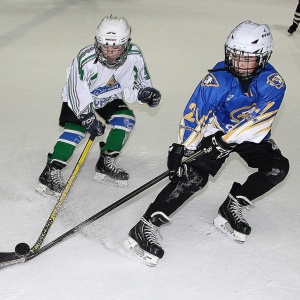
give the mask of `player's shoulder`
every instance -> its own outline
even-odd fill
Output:
[[[130,43],[128,47],[128,55],[136,55],[140,56],[142,53],[140,47],[136,44]]]
[[[263,71],[258,75],[257,80],[257,84],[258,88],[264,89],[271,88],[269,89],[285,90],[286,87],[284,79],[270,63],[267,63]]]
[[[233,78],[233,76],[226,70],[224,61],[221,61],[216,64],[212,69],[208,70],[208,72],[205,77],[201,80],[200,85],[204,87],[219,87]]]
[[[90,60],[94,60],[96,58],[95,47],[93,43],[92,45],[90,45],[86,46],[79,51],[76,57],[79,63],[85,61]]]

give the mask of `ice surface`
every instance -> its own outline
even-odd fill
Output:
[[[162,102],[158,108],[152,109],[136,104],[130,105],[137,117],[137,124],[123,152],[120,163],[130,174],[129,188],[123,190],[101,185],[93,181],[94,166],[98,156],[98,139],[95,143],[45,241],[48,242],[166,170],[167,147],[176,140],[178,123],[185,105],[197,84],[216,62],[223,59],[223,46],[226,36],[235,25],[247,19],[268,24],[271,28],[275,42],[275,49],[271,61],[287,82],[287,90],[284,102],[273,127],[273,137],[284,154],[290,161],[291,169],[286,181],[257,201],[245,215],[253,230],[243,245],[236,243],[215,229],[212,222],[233,181],[243,182],[252,171],[233,154],[217,177],[211,180],[205,189],[193,197],[172,218],[172,224],[161,229],[164,238],[161,242],[166,254],[155,268],[150,268],[129,256],[121,246],[129,230],[140,218],[149,204],[166,183],[166,179],[100,219],[69,239],[25,264],[0,271],[0,299],[44,300],[63,299],[103,299],[107,300],[156,299],[178,300],[185,299],[299,299],[300,285],[300,267],[299,138],[299,45],[300,31],[289,37],[286,30],[291,24],[297,1],[187,0],[148,0],[61,1],[53,0],[1,0],[0,5],[1,104],[0,159],[0,227],[1,251],[12,251],[17,243],[25,242],[33,246],[55,204],[54,200],[41,197],[34,190],[39,175],[44,167],[47,154],[52,148],[61,131],[57,123],[60,110],[60,93],[65,80],[65,69],[79,50],[93,41],[95,30],[103,16],[113,14],[126,17],[133,28],[132,39],[142,48],[154,85],[162,92]],[[66,179],[71,172],[84,146],[84,141],[76,151],[65,172]]]

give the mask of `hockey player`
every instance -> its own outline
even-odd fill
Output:
[[[170,182],[158,195],[150,205],[141,219],[129,232],[129,237],[124,243],[125,247],[135,253],[149,266],[155,266],[158,260],[163,257],[164,251],[157,239],[157,230],[161,225],[170,223],[170,216],[188,199],[196,192],[204,188],[208,181],[210,175],[215,176],[231,152],[236,152],[250,167],[256,169],[243,184],[234,182],[228,196],[219,208],[217,217],[213,220],[216,227],[239,243],[243,243],[251,231],[251,227],[243,217],[242,208],[249,205],[255,199],[264,194],[284,180],[289,170],[289,161],[283,155],[271,137],[271,126],[282,102],[286,87],[283,79],[268,61],[272,53],[273,41],[269,27],[265,24],[259,25],[248,20],[241,23],[232,30],[225,43],[225,60],[218,63],[199,83],[184,110],[179,129],[179,140],[170,147],[168,157],[168,165]],[[189,153],[201,149],[207,153],[186,165],[181,159]]]
[[[293,23],[288,29],[288,33],[291,35],[295,32],[299,25],[300,19],[300,0],[298,2],[298,4],[294,13],[293,22]]]
[[[149,107],[155,107],[159,104],[161,97],[160,92],[152,87],[150,78],[140,48],[136,45],[131,43],[131,28],[124,17],[105,16],[102,20],[96,30],[95,43],[84,48],[79,52],[67,69],[67,82],[63,88],[61,97],[62,101],[61,113],[59,119],[59,125],[64,127],[63,133],[59,136],[52,153],[49,153],[46,166],[39,178],[39,184],[36,189],[39,192],[59,196],[65,186],[62,176],[62,169],[66,166],[76,147],[85,136],[87,132],[95,136],[102,136],[106,127],[97,119],[97,115],[112,127],[105,142],[100,142],[101,151],[99,159],[96,164],[96,172],[94,179],[98,181],[123,187],[127,186],[129,174],[119,166],[116,160],[129,136],[135,124],[135,117],[133,112],[124,102],[132,103],[136,101],[142,104],[146,103]]]

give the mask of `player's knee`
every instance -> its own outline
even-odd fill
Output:
[[[111,117],[110,121],[109,122],[112,127],[115,128],[121,129],[127,132],[131,132],[135,125],[135,117],[132,110],[126,109],[128,110],[119,111]]]
[[[188,186],[189,190],[193,193],[194,193],[200,190],[207,184],[208,180],[208,174],[205,172],[201,170],[196,169],[190,166],[187,173],[186,178],[186,183]]]
[[[289,171],[289,161],[287,158],[283,157],[277,165],[277,166],[272,168],[270,171],[266,172],[265,173],[266,177],[270,183],[271,182],[274,186],[276,185],[283,181],[286,177]]]
[[[63,133],[61,134],[59,138],[59,142],[60,142],[72,145],[75,147],[84,139],[86,135],[86,131],[82,126],[74,124],[66,123],[65,126]]]

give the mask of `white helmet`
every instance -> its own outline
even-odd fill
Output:
[[[254,23],[249,20],[243,22],[234,28],[229,35],[225,43],[225,64],[229,72],[238,77],[243,79],[247,79],[252,78],[260,72],[263,69],[270,58],[272,53],[273,47],[273,40],[272,35],[268,26],[264,24],[260,24]],[[237,57],[257,57],[258,66],[254,70],[249,68],[249,73],[240,73],[233,67],[232,60],[233,54],[235,58]]]
[[[116,68],[120,66],[124,63],[127,58],[128,51],[128,47],[131,39],[130,37],[131,33],[131,28],[125,18],[121,17],[121,18],[111,16],[110,17],[106,16],[102,20],[98,26],[96,31],[95,42],[95,49],[98,60],[100,63],[109,68]],[[123,45],[123,51],[119,57],[113,62],[109,62],[104,56],[102,52],[101,45],[118,46]]]

